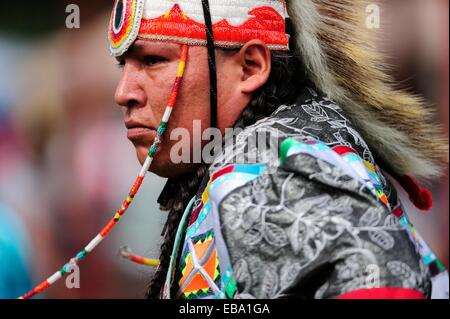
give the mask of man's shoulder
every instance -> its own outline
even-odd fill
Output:
[[[319,142],[328,146],[333,149],[339,147],[349,149],[367,163],[377,169],[374,157],[369,146],[348,118],[342,108],[332,100],[318,93],[313,88],[304,88],[299,95],[297,101],[290,105],[280,105],[274,113],[252,125],[242,129],[238,128],[232,131],[230,135],[225,135],[225,141],[222,153],[216,157],[211,166],[211,172],[217,171],[230,164],[265,164],[271,167],[278,167],[280,163],[280,146],[286,139],[293,139],[306,143]]]
[[[363,177],[363,161],[339,165],[339,155],[325,145],[319,143],[311,144],[294,141],[287,141],[292,143],[281,160],[278,168],[271,172],[260,167],[253,173],[242,167],[227,179],[225,173],[210,190],[210,198],[219,213],[221,228],[239,287],[239,294],[249,294],[258,298],[271,298],[294,294],[305,297],[333,297],[365,287],[364,274],[370,270],[382,271],[377,278],[379,286],[397,286],[417,289],[426,293],[427,275],[419,261],[419,257],[406,231],[391,211],[381,188],[376,186],[369,176]],[[404,282],[395,270],[403,266],[414,279],[410,282]],[[332,273],[319,273],[327,267],[333,267]],[[306,283],[312,281],[314,288]],[[229,187],[226,192],[222,185]],[[326,281],[327,285],[320,287]]]

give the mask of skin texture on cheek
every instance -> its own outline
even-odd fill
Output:
[[[178,141],[170,141],[170,134],[174,128],[185,128],[191,137],[189,146],[191,159],[193,159],[194,138],[196,138],[196,146],[201,148],[197,155],[210,140],[201,140],[202,133],[211,125],[209,68],[207,62],[207,49],[203,47],[192,47],[181,89],[179,98],[172,118],[169,124],[169,130],[165,136],[163,145],[160,153],[161,161],[151,168],[152,171],[165,177],[171,177],[183,174],[196,169],[199,164],[174,164],[170,159],[170,150]],[[240,65],[237,64],[232,55],[217,53],[218,94],[218,127],[223,134],[226,128],[232,128],[249,102],[252,96],[240,93],[238,84],[241,78]],[[197,121],[197,130],[194,131],[194,121]],[[200,129],[198,126],[200,121]]]
[[[125,117],[138,121],[148,127],[156,129],[163,116],[176,75],[179,60],[180,46],[175,44],[161,44],[137,40],[144,53],[130,54],[127,61],[131,66],[125,65],[124,72],[128,72],[123,80],[122,95],[131,97],[140,96],[139,102],[134,105],[126,105],[126,98],[119,99],[124,109]],[[191,150],[190,154],[192,159],[194,121],[201,121],[201,133],[210,126],[210,94],[209,71],[207,60],[207,49],[203,47],[191,47],[177,101],[168,125],[168,131],[164,134],[163,141],[149,170],[163,177],[172,177],[184,174],[197,168],[196,164],[174,164],[170,157],[171,148],[180,140],[170,140],[172,129],[183,128],[187,130],[191,139],[188,146]],[[238,92],[237,86],[240,78],[239,70],[232,57],[218,54],[217,64],[219,96],[218,101],[218,123],[222,133],[227,126],[232,128],[249,99]],[[144,138],[132,140],[140,163],[143,164],[157,132],[153,131]],[[143,55],[153,55],[159,54],[166,58],[165,62],[148,67],[139,62]],[[204,146],[208,141],[203,141]]]
[[[177,63],[171,62],[165,66],[161,67],[161,71],[157,72],[143,68],[139,72],[139,85],[143,91],[146,101],[144,105],[138,105],[134,107],[127,108],[126,111],[128,117],[153,129],[153,131],[145,138],[131,140],[136,149],[137,157],[142,165],[147,156],[151,145],[156,135],[156,129],[163,116],[170,94],[171,88],[173,84],[173,78],[172,73],[176,73]]]
[[[187,130],[191,139],[193,138],[193,125],[194,121],[201,121],[202,125],[202,130],[209,127],[209,82],[208,67],[206,63],[206,49],[199,47],[191,47],[185,73],[176,104],[168,125],[168,130],[164,136],[163,142],[152,165],[150,170],[158,175],[165,177],[170,177],[183,174],[191,170],[195,169],[196,165],[182,164],[174,164],[170,157],[171,148],[179,141],[170,139],[172,131],[177,128],[183,128]],[[158,100],[158,111],[153,111],[154,115],[158,117],[158,121],[161,119],[170,95],[170,91],[176,74],[176,69],[174,70],[167,70],[158,76],[158,80],[153,80],[154,85],[160,84],[159,89],[146,84],[145,90],[151,105],[152,97]],[[137,147],[138,157],[140,161],[144,160],[148,149],[148,145],[147,148]],[[192,147],[192,139],[189,145]]]

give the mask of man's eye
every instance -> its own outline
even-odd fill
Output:
[[[143,60],[144,60],[144,64],[147,66],[153,66],[166,61],[167,60],[161,57],[153,56],[145,56]]]

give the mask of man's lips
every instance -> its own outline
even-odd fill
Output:
[[[156,131],[152,129],[143,127],[138,127],[134,128],[128,129],[127,134],[128,139],[133,139],[152,138],[156,133]]]
[[[133,121],[127,121],[126,120],[125,125],[128,129],[127,134],[128,139],[133,140],[141,140],[148,141],[153,140],[156,134],[156,130],[144,124]]]

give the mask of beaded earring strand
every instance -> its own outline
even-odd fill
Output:
[[[36,287],[19,298],[20,299],[28,299],[44,291],[69,272],[72,266],[77,265],[90,253],[97,247],[110,232],[120,220],[127,210],[140,188],[147,172],[148,171],[155,156],[157,150],[162,140],[163,135],[167,129],[168,122],[176,102],[183,77],[188,56],[189,45],[182,45],[181,50],[181,55],[175,82],[173,86],[170,98],[163,117],[158,129],[157,134],[146,159],[138,176],[127,197],[120,208],[109,222],[93,240],[80,252],[60,269],[47,279]]]

